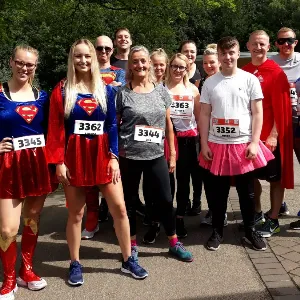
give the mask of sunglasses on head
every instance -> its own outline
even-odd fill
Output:
[[[109,52],[113,49],[107,46],[97,46],[96,49],[98,51],[103,52],[104,49],[106,51],[104,52]]]
[[[288,45],[292,45],[295,41],[297,39],[293,38],[289,37],[291,38],[281,38],[277,39],[277,43],[280,45],[284,45],[286,42]]]

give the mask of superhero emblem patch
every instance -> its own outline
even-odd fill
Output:
[[[98,105],[98,104],[95,99],[89,98],[86,98],[82,99],[77,102],[80,107],[90,116],[91,116],[93,112],[94,112]]]
[[[15,111],[29,124],[30,124],[38,112],[38,108],[36,106],[32,105],[25,105],[23,106],[18,106]]]

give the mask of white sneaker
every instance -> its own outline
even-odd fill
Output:
[[[15,287],[11,292],[10,292],[6,294],[0,295],[0,299],[3,300],[14,300],[15,298],[14,294],[17,292],[18,288],[17,283]]]
[[[85,229],[83,230],[81,235],[81,239],[86,240],[91,239],[95,236],[93,235],[99,231],[99,223],[96,228],[94,228],[96,229],[92,231],[88,231]]]
[[[17,280],[17,282],[18,286],[25,287],[27,287],[29,290],[36,291],[40,290],[46,287],[47,286],[47,282],[42,278],[39,278],[41,279],[37,281],[33,281],[27,282],[22,279],[23,278],[18,277]]]

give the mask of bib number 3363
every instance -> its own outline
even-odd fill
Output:
[[[44,135],[33,135],[31,136],[26,136],[17,138],[13,138],[13,146],[15,151],[18,150],[26,149],[31,148],[44,147],[45,145],[45,140]]]
[[[136,125],[135,128],[134,140],[139,141],[156,143],[160,144],[162,141],[163,129],[149,126],[140,125]]]
[[[102,135],[103,133],[104,121],[90,121],[80,120],[76,120],[75,123],[74,132],[75,134],[84,135]]]
[[[213,118],[212,121],[213,131],[215,136],[222,137],[237,137],[240,135],[239,124],[239,120],[237,119],[221,119]]]

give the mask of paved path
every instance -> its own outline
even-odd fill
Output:
[[[41,292],[31,292],[25,289],[19,289],[16,298],[25,300],[64,299],[80,300],[85,299],[139,299],[224,300],[300,300],[300,295],[297,287],[300,283],[300,232],[287,230],[289,222],[297,218],[292,216],[281,220],[282,232],[270,240],[270,249],[266,252],[257,252],[241,246],[241,234],[237,229],[237,221],[240,216],[235,193],[232,189],[228,211],[229,224],[225,231],[225,241],[219,251],[213,252],[206,250],[204,246],[211,233],[210,228],[200,226],[200,217],[186,217],[186,225],[189,235],[184,241],[188,249],[192,251],[195,259],[193,263],[186,263],[180,262],[168,256],[167,251],[168,244],[163,231],[153,246],[145,247],[141,242],[143,235],[147,229],[139,222],[138,241],[140,245],[140,262],[149,272],[150,276],[142,282],[120,273],[120,251],[116,240],[111,221],[101,225],[99,233],[93,241],[83,241],[81,249],[81,261],[84,266],[84,275],[85,283],[82,287],[76,288],[69,287],[66,282],[69,255],[65,237],[65,227],[67,214],[62,193],[56,193],[50,196],[42,213],[40,238],[37,248],[35,264],[36,271],[47,280],[49,286]],[[300,207],[300,186],[298,185],[295,191],[288,191],[286,197],[292,215],[295,215]],[[264,185],[263,206],[266,211],[269,207],[268,198],[268,186]],[[206,212],[204,207],[203,216]]]

